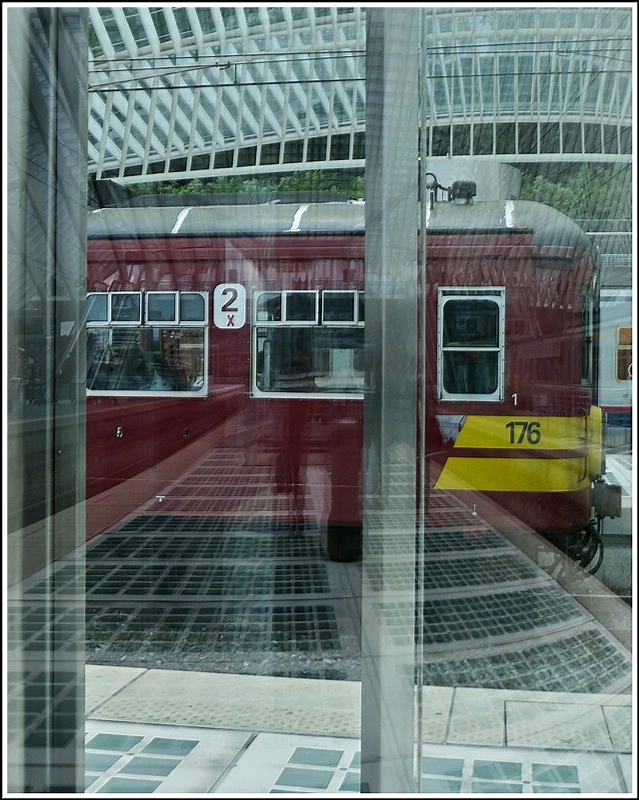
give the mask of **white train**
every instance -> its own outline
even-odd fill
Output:
[[[631,447],[633,390],[633,305],[632,272],[629,235],[616,234],[614,243],[607,240],[602,259],[602,271],[599,310],[598,403],[606,415],[605,442],[608,448]]]

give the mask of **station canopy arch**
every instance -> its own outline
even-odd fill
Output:
[[[235,7],[194,6],[90,7],[89,106],[89,176],[123,183],[280,173],[304,169],[364,169],[366,9],[354,7]],[[632,150],[632,10],[625,8],[525,8],[521,9],[426,7],[423,12],[423,123],[429,155],[491,158],[513,163],[565,161],[630,163]]]

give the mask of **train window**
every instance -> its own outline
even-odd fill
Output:
[[[111,303],[111,308],[110,319],[112,323],[120,323],[124,324],[135,323],[141,323],[141,310],[142,308],[140,292],[114,292],[109,295]]]
[[[205,296],[200,293],[192,292],[181,292],[179,295],[179,320],[181,323],[194,322],[207,322],[207,306]]]
[[[187,323],[191,322],[200,323],[206,322],[207,317],[205,297],[201,293],[193,292],[147,292],[146,297],[146,321],[150,324],[171,322],[176,323]]]
[[[358,293],[354,291],[324,291],[322,294],[322,321],[325,323],[352,323],[357,321],[358,317]]]
[[[617,338],[617,349],[616,370],[617,380],[622,381],[626,381],[632,378],[632,327],[622,327],[618,329]]]
[[[86,323],[98,323],[102,322],[106,323],[108,320],[108,298],[106,294],[101,293],[87,295]]]
[[[486,400],[503,400],[504,342],[504,289],[451,289],[439,289],[438,334],[438,390],[440,399],[459,400],[465,399]]]
[[[282,298],[280,292],[266,292],[261,294],[257,297],[255,319],[260,322],[267,321],[272,322],[281,321],[282,317]]]
[[[321,390],[362,391],[364,387],[364,329],[360,328],[322,328],[316,329],[313,345],[315,374],[314,379],[316,388]]]
[[[253,385],[255,391],[270,394],[321,394],[325,396],[360,396],[364,388],[364,356],[363,293],[352,290],[332,290],[322,292],[322,312],[319,316],[319,293],[308,291],[265,292],[258,295],[255,301],[255,323],[253,339]]]
[[[284,319],[288,322],[304,322],[313,324],[317,322],[317,292],[311,291],[291,291],[289,292],[284,292]]]
[[[146,318],[148,322],[177,322],[176,299],[176,295],[172,292],[148,292],[146,296]]]
[[[162,392],[175,394],[198,393],[204,388],[205,370],[205,329],[197,329],[127,327],[91,329],[87,337],[87,390],[94,393],[107,394],[142,394]]]
[[[207,302],[205,293],[189,292],[147,292],[143,298],[142,292],[132,293],[92,293],[87,296],[87,372],[86,385],[88,394],[144,396],[149,393],[161,393],[171,396],[198,396],[206,394],[208,361],[207,352]],[[145,312],[144,321],[141,314],[143,305]]]
[[[499,308],[492,300],[482,300],[450,299],[443,305],[443,346],[448,347],[456,345],[464,345],[470,347],[498,346]]]

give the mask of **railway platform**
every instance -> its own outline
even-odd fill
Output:
[[[277,793],[359,793],[360,755],[359,682],[174,671],[140,668],[87,665],[86,793],[207,793],[255,795]],[[422,767],[422,793],[548,793],[631,794],[633,787],[632,707],[630,694],[609,695],[430,687],[424,688],[425,730]]]
[[[86,623],[85,794],[134,794],[359,794],[361,748],[358,628],[361,563],[330,563],[320,554],[318,530],[311,527],[295,536],[278,526],[286,499],[269,494],[272,478],[263,464],[252,472],[231,447],[195,459],[191,469],[158,496],[147,500],[105,534],[86,543]],[[580,592],[565,586],[534,564],[518,544],[496,530],[455,531],[454,509],[444,509],[449,516],[440,530],[428,531],[433,611],[456,611],[449,639],[439,640],[436,658],[424,664],[422,794],[543,794],[636,795],[636,753],[631,608],[593,576],[582,580]],[[39,649],[43,637],[42,600],[51,572],[48,568],[15,593],[26,625],[22,643],[27,653]],[[622,486],[622,509],[632,511],[631,454],[617,454],[608,461],[610,476]],[[251,493],[247,519],[240,521],[224,514],[230,488]],[[75,598],[74,570],[62,559],[53,565],[58,592]],[[256,524],[256,514],[268,508],[274,513],[268,526]],[[398,558],[393,580],[413,580]],[[306,500],[309,516],[323,499],[309,491]],[[624,617],[616,621],[606,610],[613,607]],[[477,616],[475,600],[481,596],[483,612]]]
[[[360,683],[357,668],[358,609],[354,600],[360,591],[361,565],[326,562],[318,550],[316,530],[292,538],[278,530],[220,520],[224,508],[216,507],[216,525],[208,515],[232,482],[233,452],[226,459],[205,457],[163,495],[163,517],[152,500],[87,549],[86,793],[239,794],[358,794],[360,775]],[[442,579],[433,596],[439,611],[455,608],[458,619],[450,640],[438,643],[438,658],[425,665],[421,792],[435,794],[552,794],[631,795],[636,790],[631,644],[614,635],[610,604],[632,611],[592,576],[576,593],[535,568],[513,542],[491,530],[456,543],[449,526],[444,540],[451,553],[435,552],[431,580]],[[610,477],[621,484],[624,509],[631,505],[631,456],[622,454],[609,461]],[[479,630],[472,629],[465,615],[478,591],[485,606]],[[205,482],[209,504],[200,517],[186,516]],[[483,586],[464,585],[463,563],[472,558]],[[459,639],[472,635],[475,659],[459,656]],[[216,496],[213,465],[224,464],[224,484]],[[180,650],[173,665],[160,654]],[[436,551],[438,531],[433,531],[429,546]],[[619,625],[630,630],[627,615]],[[504,620],[519,620],[507,630]]]

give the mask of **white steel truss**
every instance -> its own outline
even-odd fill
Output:
[[[97,178],[111,178],[123,183],[330,168],[364,168],[365,85],[365,9],[341,7],[196,7],[90,7],[90,67],[89,172]],[[629,161],[631,157],[632,103],[632,11],[628,8],[442,8],[430,6],[423,11],[423,119],[430,155],[488,156],[511,160]]]

